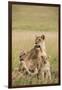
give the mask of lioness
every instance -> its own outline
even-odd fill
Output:
[[[44,81],[45,75],[46,72],[46,79],[48,77],[51,81],[51,73],[50,68],[50,64],[48,60],[48,57],[46,51],[45,39],[45,35],[40,35],[42,36],[37,36],[35,40],[35,45],[29,52],[21,54],[20,57],[20,61],[21,61],[23,66],[28,73],[28,74],[33,75],[40,73],[38,72],[40,71],[43,79]]]
[[[41,54],[43,56],[44,54],[43,54],[44,52],[43,52],[43,47],[41,48],[41,43],[42,43],[42,45],[44,45],[43,39],[44,40],[43,34],[41,37],[40,36],[36,37],[36,39],[35,39],[35,44],[34,47],[30,51],[26,53],[24,51],[20,54],[20,60],[23,64],[26,70],[30,74],[29,69],[33,69],[34,70],[34,72],[38,72],[39,67],[40,68],[40,63],[42,60],[41,60]],[[33,65],[36,68],[36,70],[33,68]],[[31,67],[32,67],[32,68]],[[37,70],[37,71],[36,70]]]

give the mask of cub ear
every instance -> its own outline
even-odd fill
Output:
[[[45,34],[41,35],[41,37],[44,41],[45,39],[45,35],[43,35]]]

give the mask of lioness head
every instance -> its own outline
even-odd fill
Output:
[[[35,44],[39,45],[39,44],[44,42],[45,40],[45,35],[43,34],[40,36],[36,36],[35,40]]]
[[[40,46],[41,50],[44,51],[45,51],[45,35],[43,34],[40,36],[36,36],[35,41],[35,45]]]

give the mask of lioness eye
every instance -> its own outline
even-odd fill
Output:
[[[38,40],[41,41],[41,39]]]

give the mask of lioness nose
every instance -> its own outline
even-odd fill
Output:
[[[34,43],[37,44],[37,42]]]

